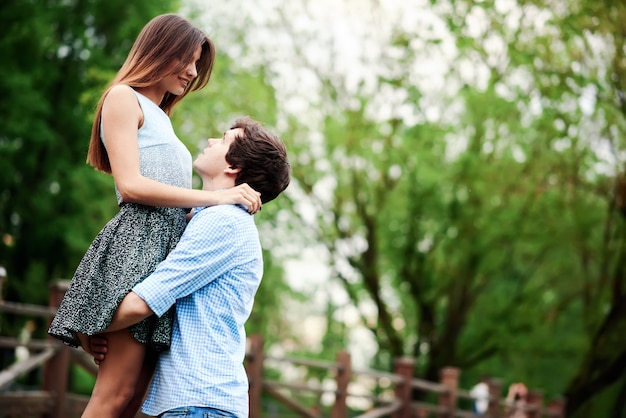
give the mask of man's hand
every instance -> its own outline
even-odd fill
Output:
[[[93,356],[95,365],[100,365],[105,359],[108,349],[108,341],[105,335],[98,334],[93,336],[89,337],[89,348],[88,352]]]

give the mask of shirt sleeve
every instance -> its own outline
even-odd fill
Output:
[[[205,286],[226,272],[230,267],[237,247],[232,222],[232,216],[208,208],[195,215],[187,226],[185,231],[176,247],[150,276],[133,288],[133,292],[143,299],[157,316],[162,316],[180,298],[184,297]]]

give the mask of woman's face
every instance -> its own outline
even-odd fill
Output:
[[[186,64],[182,70],[166,77],[160,83],[167,93],[168,92],[174,95],[180,95],[185,91],[189,83],[191,83],[197,76],[197,70],[196,66],[201,56],[202,50],[201,46],[199,44],[194,54],[192,61]]]

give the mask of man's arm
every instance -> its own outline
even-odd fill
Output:
[[[179,299],[192,293],[226,272],[231,266],[231,261],[236,248],[233,244],[237,240],[231,216],[211,215],[207,208],[206,213],[194,217],[176,246],[163,262],[159,263],[155,271],[143,281],[135,285],[132,291],[126,295],[117,309],[109,326],[104,332],[111,332],[126,328],[154,314],[160,317]]]
[[[176,247],[163,262],[158,265],[155,271],[142,282],[138,283],[131,292],[126,295],[118,307],[109,326],[104,332],[116,331],[129,327],[154,314],[160,316],[164,313],[175,303],[177,299],[191,293],[223,272],[211,266],[214,262],[222,266],[228,266],[215,254],[219,254],[222,259],[229,259],[232,255],[233,247],[226,237],[231,236],[231,222],[220,217],[212,217],[213,222],[208,225],[189,225]],[[209,233],[205,231],[217,229],[212,225],[216,223],[222,227],[214,232]],[[212,237],[208,242],[206,237]]]
[[[145,302],[151,310],[159,317],[166,313],[176,302],[208,284],[233,268],[233,261],[241,245],[237,244],[247,238],[247,230],[254,227],[253,219],[242,209],[233,205],[223,205],[205,209],[195,214],[178,243],[163,262],[159,263],[155,271],[144,280],[134,286],[133,293]],[[246,228],[236,225],[244,218],[252,223]]]
[[[110,325],[104,332],[111,332],[121,330],[137,323],[153,314],[153,312],[142,298],[132,291],[127,294],[118,307]],[[96,365],[100,365],[105,359],[108,348],[108,341],[105,335],[101,334],[96,334],[92,336],[86,336],[83,333],[85,340],[81,339],[81,344],[84,350],[93,356]]]
[[[154,313],[142,298],[132,291],[126,295],[118,307],[108,328],[103,332],[110,332],[123,329],[135,324],[148,317]]]

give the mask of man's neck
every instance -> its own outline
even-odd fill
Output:
[[[203,179],[203,183],[202,190],[209,191],[214,191],[226,189],[231,188],[235,186],[234,180],[227,178],[220,178],[218,179]]]

